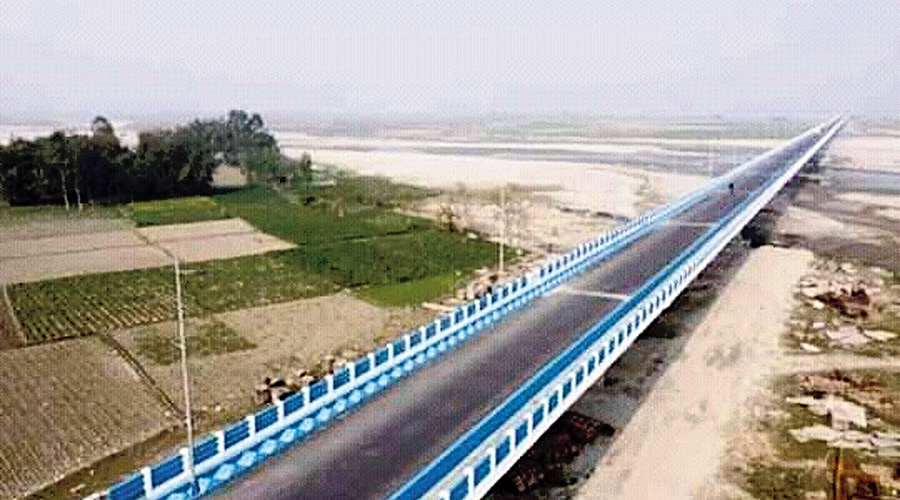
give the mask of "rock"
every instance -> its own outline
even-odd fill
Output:
[[[820,294],[821,293],[819,288],[817,287],[807,287],[809,288],[805,288],[801,289],[801,294],[808,298],[813,298]]]
[[[858,273],[854,265],[848,262],[846,263],[842,263],[838,268],[838,270],[846,274],[854,274]]]
[[[807,277],[803,278],[802,278],[798,284],[800,288],[805,288],[816,287],[818,286],[818,282],[812,278]]]
[[[815,310],[820,310],[824,309],[825,305],[824,303],[818,300],[812,300],[807,303]]]
[[[821,353],[822,349],[816,346],[806,343],[800,343],[800,347],[804,352],[813,353]]]
[[[799,429],[791,429],[789,432],[795,440],[801,443],[805,443],[814,440],[826,441],[827,442],[833,441],[839,438],[841,433],[824,425],[819,424]]]
[[[825,322],[819,321],[818,322],[814,322],[810,325],[810,329],[814,331],[819,331],[824,330],[827,326]]]
[[[863,330],[862,334],[869,338],[873,340],[880,341],[888,341],[897,337],[897,334],[891,332],[880,330]]]
[[[849,325],[841,327],[836,330],[826,330],[826,336],[833,342],[842,346],[850,346],[848,347],[863,345],[869,342],[871,339],[861,334],[856,326]]]

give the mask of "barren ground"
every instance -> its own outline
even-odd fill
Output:
[[[15,283],[44,280],[84,274],[159,267],[170,265],[174,254],[187,262],[195,262],[236,257],[292,248],[291,244],[257,230],[241,219],[232,219],[134,229],[127,221],[85,219],[73,221],[50,219],[0,226],[0,282]],[[103,230],[122,226],[128,227],[115,230]]]
[[[195,403],[201,412],[218,421],[241,415],[254,407],[255,388],[265,377],[294,378],[298,370],[310,370],[317,366],[326,355],[339,355],[346,350],[359,354],[370,351],[379,343],[408,329],[424,324],[432,316],[428,311],[379,308],[345,293],[214,315],[212,319],[219,321],[256,347],[235,352],[191,357],[189,361]],[[139,336],[167,336],[174,339],[176,328],[174,322],[165,322],[114,333],[114,337],[135,355],[150,374],[177,403],[181,404],[181,373],[178,363],[161,365],[143,353],[137,344]],[[193,334],[199,324],[205,324],[208,320],[188,319],[188,335]]]
[[[86,338],[0,352],[0,393],[4,402],[0,406],[0,498],[17,498],[43,485],[116,451],[147,439],[173,423],[172,418],[158,401],[152,397],[129,366],[111,349],[96,338]]]

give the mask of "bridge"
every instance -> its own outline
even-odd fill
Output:
[[[825,148],[844,123],[838,116],[715,179],[701,189],[586,242],[497,287],[485,295],[355,361],[296,393],[198,441],[192,449],[182,448],[179,454],[138,472],[112,487],[106,494],[110,500],[181,500],[206,496],[217,500],[306,499],[400,500],[468,500],[481,498],[571,404],[613,364],[646,328],[778,192]]]

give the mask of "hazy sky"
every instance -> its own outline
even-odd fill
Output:
[[[786,114],[843,111],[876,115],[900,115],[900,0],[588,1],[562,0],[537,3],[523,0],[353,2],[302,0],[54,1],[1,0],[0,5],[0,116],[67,113],[146,114],[177,112],[217,114],[233,106],[264,111],[348,113],[450,113],[513,112],[607,114]]]

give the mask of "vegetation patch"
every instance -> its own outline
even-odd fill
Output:
[[[436,229],[433,223],[427,220],[403,215],[383,207],[350,203],[338,197],[333,190],[324,188],[292,203],[290,198],[271,191],[261,184],[214,197],[217,202],[224,205],[229,216],[242,218],[262,231],[302,246],[417,232]]]
[[[33,283],[16,284],[9,289],[13,308],[24,329],[29,344],[173,319],[175,315],[174,274],[170,267],[88,275]],[[306,271],[302,253],[288,251],[193,264],[186,267],[183,283],[186,307],[189,315],[199,315],[292,300],[331,293],[338,289],[333,283]]]
[[[227,218],[225,207],[218,205],[212,198],[205,196],[190,197],[132,203],[130,206],[135,224],[139,227],[206,221]]]
[[[813,472],[804,468],[775,465],[766,465],[757,463],[750,465],[745,478],[747,492],[758,499],[777,500],[802,500],[806,498],[806,492],[816,489],[822,485],[822,481],[815,481]]]
[[[256,345],[242,337],[232,328],[217,319],[188,328],[186,335],[187,350],[188,356],[206,356],[241,351],[255,348]],[[162,332],[157,329],[137,336],[136,341],[136,349],[138,354],[147,358],[159,365],[170,365],[180,360],[180,348],[174,332]]]
[[[455,272],[441,275],[431,276],[426,278],[398,283],[360,289],[359,295],[366,300],[379,305],[388,306],[401,306],[416,305],[426,301],[452,292],[456,283],[459,278]]]

